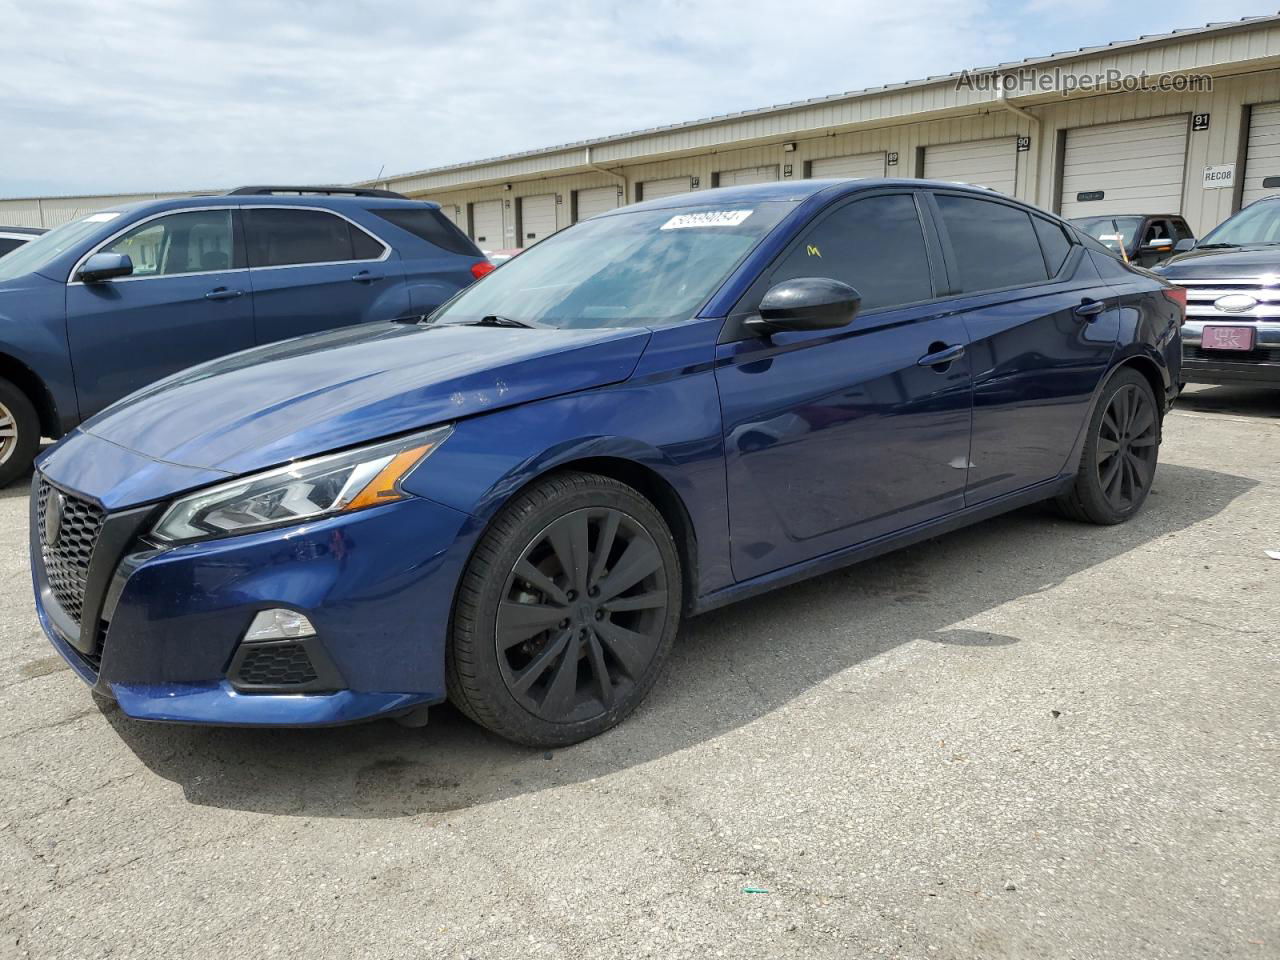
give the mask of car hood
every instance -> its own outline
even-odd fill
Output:
[[[234,475],[479,413],[624,380],[632,373],[650,335],[647,329],[572,330],[422,325],[391,322],[356,326],[252,349],[184,371],[126,398],[85,423],[80,431],[165,463]]]
[[[1156,268],[1156,272],[1169,279],[1194,279],[1201,278],[1214,279],[1249,278],[1268,273],[1280,273],[1280,247],[1258,245],[1238,248],[1194,250],[1181,254]]]

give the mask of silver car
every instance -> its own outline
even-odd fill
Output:
[[[1154,271],[1187,290],[1186,323],[1182,330],[1183,354],[1182,377],[1185,382],[1280,386],[1280,194],[1258,200],[1218,226],[1198,242],[1179,242],[1177,255]]]

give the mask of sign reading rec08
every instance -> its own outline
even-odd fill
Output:
[[[1202,185],[1204,189],[1213,189],[1230,188],[1234,186],[1236,164],[1211,165],[1204,168]]]

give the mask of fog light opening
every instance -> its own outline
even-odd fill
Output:
[[[243,639],[246,642],[303,638],[317,635],[309,618],[297,611],[283,608],[275,608],[257,612]]]

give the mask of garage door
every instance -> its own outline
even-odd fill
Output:
[[[1280,192],[1280,104],[1255,105],[1251,108],[1242,198],[1242,204],[1247,204],[1262,197]]]
[[[579,190],[576,193],[576,220],[580,221],[615,208],[620,205],[620,189],[617,185]]]
[[[450,203],[443,203],[440,207],[441,213],[454,224],[458,224],[460,220],[460,209],[458,205]]]
[[[810,163],[809,176],[813,178],[856,178],[883,177],[885,173],[885,153],[869,153],[865,154],[841,156],[814,160]]]
[[[1064,218],[1127,213],[1181,213],[1188,123],[1185,115],[1071,129],[1066,132],[1060,212]]]
[[[984,186],[1010,196],[1015,193],[1017,165],[1016,138],[1010,137],[951,144],[932,145],[925,148],[924,178]]]
[[[718,186],[722,187],[775,181],[778,180],[778,165],[770,165],[744,168],[719,172],[717,180]]]
[[[691,178],[686,176],[656,180],[644,181],[640,184],[642,200],[652,200],[691,191]]]
[[[554,194],[520,197],[521,220],[520,225],[520,237],[517,245],[523,247],[529,246],[554,233],[557,228],[556,199]]]
[[[503,200],[493,200],[473,203],[471,211],[472,239],[484,249],[495,250],[503,248]]]

